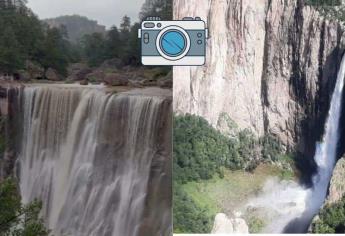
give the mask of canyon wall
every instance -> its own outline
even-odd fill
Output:
[[[249,128],[259,136],[269,133],[279,138],[288,148],[292,148],[307,156],[312,157],[315,149],[315,142],[321,138],[331,96],[335,83],[339,66],[344,48],[343,26],[335,20],[326,19],[315,10],[303,4],[301,0],[174,0],[175,19],[180,19],[186,16],[198,16],[207,21],[210,34],[207,45],[207,59],[205,67],[178,67],[174,69],[174,111],[179,114],[192,113],[206,118],[213,126],[217,126],[221,114],[226,113],[242,128]]]

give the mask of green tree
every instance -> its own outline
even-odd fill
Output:
[[[122,19],[122,21],[120,25],[120,29],[122,33],[127,32],[131,31],[130,30],[131,25],[131,21],[130,16],[129,18],[126,14]]]
[[[16,72],[18,70],[24,67],[24,57],[21,52],[20,49],[20,45],[18,41],[14,32],[11,27],[6,27],[2,28],[2,34],[0,34],[0,71],[1,71],[7,74],[12,74]]]
[[[103,35],[99,33],[92,33],[94,34],[84,36],[82,41],[83,49],[85,55],[87,59],[90,66],[97,66],[101,64],[106,58],[106,43],[105,39]]]
[[[45,38],[42,46],[41,51],[37,59],[46,71],[50,67],[55,69],[62,74],[66,76],[66,69],[68,65],[69,61],[69,57],[67,53],[68,51],[68,41],[66,40],[66,36],[65,32],[63,28],[47,28]]]
[[[20,195],[19,197],[17,186],[14,180],[10,179],[5,179],[0,185],[0,235],[7,236],[48,236],[50,231],[45,228],[42,219],[38,216],[41,210],[42,204],[38,201],[34,201],[26,206],[22,205]]]
[[[213,222],[213,217],[208,213],[207,209],[204,209],[198,206],[188,195],[180,186],[176,185],[174,187],[174,204],[173,209],[174,215],[173,213],[174,233],[210,233]]]
[[[318,220],[312,224],[312,229],[313,233],[345,233],[345,195],[339,202],[327,205],[320,211]]]
[[[112,58],[119,57],[121,50],[123,47],[123,43],[121,40],[121,36],[119,31],[117,27],[115,26],[113,26],[109,31],[106,38],[106,46],[107,48],[106,53],[107,53],[106,57],[108,58]]]

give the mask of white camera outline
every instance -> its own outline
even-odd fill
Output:
[[[175,25],[171,25],[166,27],[160,31],[156,39],[156,47],[160,55],[166,59],[172,61],[176,61],[181,59],[187,55],[190,49],[191,43],[191,42],[190,38],[188,34],[184,29],[180,27]],[[186,39],[186,46],[183,53],[177,56],[168,56],[161,48],[161,42],[162,36],[167,32],[172,30],[174,30],[183,34],[185,39]]]

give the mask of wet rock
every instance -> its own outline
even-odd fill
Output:
[[[86,65],[82,63],[76,63],[69,66],[68,71],[68,78],[66,79],[73,81],[78,81],[85,80],[87,75],[92,72],[92,69],[91,69]]]
[[[156,79],[145,79],[141,81],[141,84],[144,86],[157,86],[158,83]]]
[[[127,86],[129,82],[127,77],[123,74],[119,73],[110,73],[105,75],[104,81],[107,85],[114,86]]]
[[[86,80],[82,80],[84,81],[80,81],[79,84],[82,85],[88,85],[88,81]]]
[[[88,74],[87,74],[85,78],[90,82],[94,82],[103,81],[105,77],[105,73],[104,72],[100,70],[97,70],[92,72]]]
[[[44,68],[30,61],[27,61],[26,64],[26,71],[28,74],[29,79],[43,79],[44,77]]]
[[[18,80],[23,81],[29,81],[31,78],[31,76],[29,72],[25,70],[22,70],[18,72]]]
[[[46,71],[45,76],[45,78],[52,81],[60,81],[62,80],[62,76],[59,75],[57,71],[51,68],[50,68]]]
[[[329,190],[329,194],[325,203],[326,204],[331,204],[340,201],[345,194],[345,155],[344,157],[340,159],[337,163],[333,172],[332,178],[330,184]]]

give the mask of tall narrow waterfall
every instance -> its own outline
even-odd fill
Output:
[[[37,86],[24,88],[21,97],[23,112],[22,146],[18,161],[18,171],[21,193],[24,203],[39,197],[43,202],[43,215],[47,225],[54,235],[93,236],[103,236],[170,235],[171,208],[170,189],[170,129],[170,100],[165,96],[154,96],[132,93],[109,94],[99,89],[86,89],[57,86]]]
[[[340,137],[340,126],[339,128],[341,114],[342,110],[342,99],[344,87],[345,73],[345,56],[344,56],[341,63],[335,88],[333,93],[328,116],[327,121],[325,125],[325,131],[324,136],[322,142],[317,144],[315,157],[314,158],[317,164],[318,168],[318,172],[313,178],[313,187],[312,198],[310,202],[310,209],[314,215],[316,214],[326,198],[328,187],[336,161],[337,157],[337,147]]]
[[[337,147],[340,137],[340,120],[342,109],[342,101],[345,77],[345,57],[344,55],[340,66],[334,91],[332,97],[329,111],[326,123],[325,124],[325,129],[323,138],[321,142],[316,144],[316,150],[314,158],[318,168],[317,172],[313,177],[313,187],[308,190],[308,194],[305,200],[305,210],[302,216],[291,224],[287,229],[288,232],[302,232],[306,230],[314,216],[318,213],[324,202],[326,197],[330,181],[337,158]]]
[[[263,189],[263,193],[257,197],[249,201],[248,206],[257,209],[264,209],[269,212],[270,217],[266,217],[270,223],[264,228],[263,232],[268,233],[302,233],[307,230],[312,219],[318,213],[326,198],[328,187],[336,161],[337,148],[337,144],[340,138],[339,127],[342,105],[342,96],[344,87],[345,73],[345,57],[344,55],[338,74],[337,80],[331,101],[328,117],[325,126],[325,132],[322,142],[317,144],[315,158],[318,168],[317,172],[313,178],[313,188],[306,188],[300,185],[286,181],[279,182],[273,181],[268,181]]]

